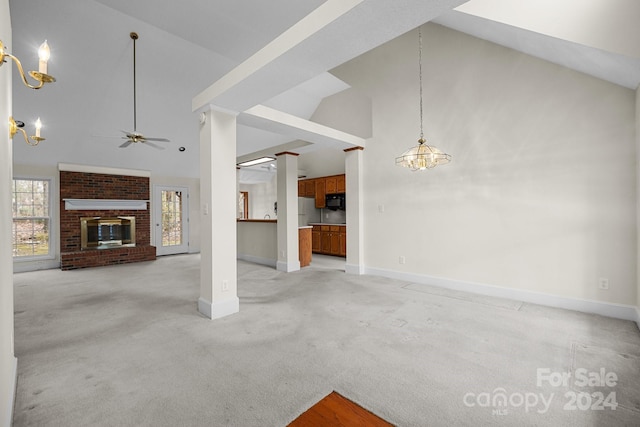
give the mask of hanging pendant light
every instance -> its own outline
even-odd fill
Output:
[[[400,156],[396,158],[396,165],[406,167],[414,171],[434,168],[436,166],[448,163],[451,159],[450,155],[445,153],[433,146],[426,144],[423,131],[423,95],[422,72],[422,41],[421,28],[418,29],[419,37],[419,68],[420,90],[420,136],[418,140],[418,145],[407,150]]]

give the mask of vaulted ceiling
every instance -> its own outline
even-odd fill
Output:
[[[214,1],[182,0],[178,2],[151,0],[11,0],[13,36],[12,52],[28,64],[41,41],[47,38],[52,49],[51,72],[59,81],[37,93],[21,89],[18,76],[14,73],[14,115],[27,123],[41,115],[48,139],[37,149],[16,144],[14,155],[16,163],[48,164],[58,161],[147,169],[162,175],[198,177],[198,124],[191,103],[196,96],[306,16],[320,8],[342,7],[347,11],[213,102],[239,112],[257,104],[263,104],[308,119],[322,98],[347,87],[326,71],[430,20],[633,89],[640,81],[640,56],[588,45],[491,19],[484,15],[451,10],[465,0],[328,0],[218,0]],[[138,128],[148,135],[168,137],[171,141],[163,151],[141,146],[118,149],[120,130],[130,130],[132,123],[132,44],[128,34],[132,31],[138,32]],[[292,138],[266,129],[239,126],[237,152],[239,156],[283,143]],[[598,3],[620,4],[630,0],[589,0],[575,3],[576,9]],[[498,2],[503,0],[473,0],[468,4]],[[556,10],[546,10],[547,15],[557,21]],[[611,19],[611,15],[601,11],[602,20]]]

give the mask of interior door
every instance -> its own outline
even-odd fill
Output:
[[[184,253],[188,252],[189,221],[188,208],[188,187],[180,187],[154,186],[154,233],[157,256]]]

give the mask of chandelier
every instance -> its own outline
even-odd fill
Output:
[[[406,151],[400,156],[395,159],[396,165],[408,168],[413,171],[420,170],[431,169],[436,166],[448,163],[451,159],[450,155],[445,153],[433,146],[426,144],[423,131],[423,94],[422,71],[422,41],[421,28],[418,29],[419,41],[419,71],[420,93],[420,136],[418,140],[418,145],[413,147]]]

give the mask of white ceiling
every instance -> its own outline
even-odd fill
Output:
[[[28,123],[42,115],[47,139],[37,150],[23,145],[14,145],[15,163],[54,164],[58,162],[81,163],[149,170],[158,175],[198,177],[198,119],[191,109],[191,99],[318,7],[329,2],[318,0],[182,0],[178,2],[154,0],[10,0],[14,43],[10,51],[28,63],[33,61],[35,49],[46,37],[52,47],[51,72],[59,81],[39,91],[25,91],[14,70],[14,117]],[[345,85],[326,71],[435,18],[435,22],[633,89],[640,79],[639,58],[627,57],[460,12],[450,11],[465,0],[353,0],[353,9],[229,92],[219,100],[221,106],[241,111],[260,103],[308,119],[323,98],[344,89]],[[131,31],[138,31],[138,128],[147,135],[171,138],[163,151],[141,146],[117,149],[119,129],[131,130],[132,124],[132,43],[128,36]],[[290,141],[292,137],[267,130],[239,126],[237,156],[259,151]],[[188,148],[183,152],[176,151],[179,145]]]
[[[636,89],[640,83],[640,59],[591,47],[483,18],[458,11],[452,10],[436,18],[432,21],[450,28],[548,61],[631,89]],[[640,15],[637,22],[640,26]]]

